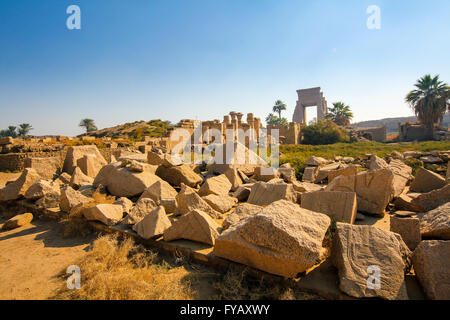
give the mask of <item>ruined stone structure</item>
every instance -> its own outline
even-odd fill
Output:
[[[426,127],[420,123],[416,123],[406,122],[398,124],[399,128],[399,141],[421,141],[429,139]],[[435,126],[435,130],[433,138],[435,140],[450,140],[450,135],[447,128],[440,126]]]
[[[229,115],[225,115],[222,122],[220,120],[204,121],[202,122],[191,120],[182,119],[175,129],[180,128],[188,130],[192,137],[194,136],[194,132],[201,125],[202,143],[209,144],[213,142],[222,143],[226,141],[227,130],[234,130],[234,136],[237,137],[239,131],[245,135],[245,145],[248,145],[250,137],[251,138],[258,143],[262,127],[261,119],[257,117],[254,117],[253,113],[248,113],[247,116],[246,122],[243,121],[243,114],[238,112],[230,112]],[[267,125],[267,135],[272,136],[271,132],[276,129],[279,130],[279,138],[281,144],[296,144],[300,142],[300,134],[301,124],[293,122],[286,126]],[[220,138],[212,136],[210,129],[215,129],[222,134]],[[168,143],[172,147],[176,145],[178,141]],[[251,137],[252,132],[255,136]],[[216,140],[221,139],[220,142]]]
[[[317,119],[322,121],[327,113],[327,102],[323,95],[320,87],[314,88],[297,90],[298,98],[297,104],[294,113],[292,121],[303,125],[307,124],[306,113],[306,108],[316,106],[317,108]]]
[[[387,139],[387,133],[386,126],[382,126],[380,127],[361,127],[351,128],[351,132],[352,131],[356,132],[357,136],[362,137],[368,140],[372,141],[381,142],[385,142]]]

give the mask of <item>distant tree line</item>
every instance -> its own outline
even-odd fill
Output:
[[[14,138],[21,137],[23,138],[28,136],[30,131],[34,129],[33,128],[30,124],[26,123],[23,123],[18,125],[18,127],[14,126],[10,126],[9,125],[7,129],[0,130],[0,137],[10,137]]]

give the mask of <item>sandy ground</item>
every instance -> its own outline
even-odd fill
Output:
[[[46,221],[36,220],[27,226],[9,231],[0,231],[0,299],[47,299],[53,296],[64,280],[59,276],[64,273],[68,266],[72,265],[86,254],[88,247],[94,238],[76,238],[64,239],[60,234],[62,226],[53,221]],[[0,223],[4,223],[4,219],[0,219]]]
[[[85,254],[93,238],[79,238],[63,239],[60,234],[62,226],[53,221],[34,220],[30,225],[9,231],[0,230],[0,299],[46,299],[55,294],[55,290],[61,286],[62,279],[58,277],[69,266],[73,264]],[[21,173],[6,173],[0,172],[0,188],[4,187],[7,181],[14,181]],[[0,212],[0,225],[6,221]]]

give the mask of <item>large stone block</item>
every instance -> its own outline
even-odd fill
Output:
[[[421,194],[412,200],[412,204],[422,209],[420,211],[429,211],[434,209],[450,201],[450,183],[443,188],[434,190],[430,192]]]
[[[443,241],[431,240],[429,241],[422,241],[413,253],[412,260],[414,269],[416,276],[425,292],[426,296],[430,299],[439,300],[450,300],[450,241]]]
[[[214,245],[216,239],[219,234],[219,226],[210,216],[210,215],[200,210],[194,210],[183,216],[178,220],[173,223],[171,227],[165,230],[164,235],[164,241],[170,241],[180,239],[190,240],[211,245]]]
[[[162,205],[167,213],[174,213],[177,208],[176,200],[177,192],[170,184],[163,180],[160,180],[151,185],[149,188],[147,188],[141,196],[140,199],[145,198],[149,198],[153,200],[158,205]]]
[[[119,197],[132,197],[141,195],[144,191],[154,183],[162,179],[153,173],[153,168],[149,165],[143,164],[144,172],[136,172],[132,171],[127,168],[122,166],[120,162],[116,162],[105,166],[99,172],[94,181],[94,186],[97,187],[101,185],[105,186],[112,195]]]
[[[195,173],[189,165],[183,164],[184,165],[170,167],[166,167],[162,165],[159,166],[156,172],[156,176],[157,175],[164,180],[175,186],[181,186],[182,183],[190,187],[195,187],[202,183],[203,180],[202,177]]]
[[[403,240],[410,250],[414,250],[422,239],[420,231],[420,219],[413,217],[402,217],[390,216],[390,231],[400,234]]]
[[[322,191],[306,193],[301,195],[301,207],[309,210],[326,214],[335,221],[353,224],[356,218],[357,204],[356,194],[353,192],[344,192],[334,191],[332,192]]]
[[[273,202],[280,200],[287,200],[292,202],[296,202],[297,198],[292,185],[283,183],[277,184],[273,184],[262,182],[258,182],[253,185],[248,199],[248,203],[263,206],[271,204]]]
[[[177,205],[177,213],[184,215],[189,213],[194,210],[199,210],[208,213],[211,217],[216,218],[221,218],[222,214],[212,208],[205,200],[201,198],[195,190],[183,184],[182,183],[180,191],[176,197]]]
[[[375,227],[371,226],[359,226],[341,223],[337,223],[336,231],[333,239],[332,258],[333,264],[337,267],[339,275],[339,286],[342,291],[351,296],[359,298],[364,298],[377,297],[392,300],[401,300],[408,299],[404,275],[410,266],[409,259],[411,252],[398,234]],[[378,280],[370,276],[379,277]]]
[[[64,162],[63,167],[63,171],[72,174],[74,169],[77,165],[77,161],[83,157],[88,154],[94,155],[103,166],[107,164],[106,160],[104,158],[99,151],[95,145],[86,145],[82,146],[72,146],[67,149],[67,153]]]
[[[167,216],[163,206],[159,206],[148,214],[139,222],[133,226],[133,230],[137,232],[140,237],[147,240],[150,239],[157,238],[163,235],[166,230],[171,227],[171,223]]]
[[[123,209],[121,205],[109,204],[99,204],[92,207],[84,208],[82,211],[83,216],[90,221],[99,221],[107,225],[114,225],[118,223],[122,219],[123,215]]]
[[[423,168],[420,168],[416,176],[411,185],[410,190],[415,192],[426,193],[430,192],[434,190],[443,188],[446,184],[446,180],[438,174]]]
[[[200,188],[199,192],[197,193],[201,196],[206,196],[210,194],[221,195],[228,195],[232,185],[231,183],[225,174],[223,174],[218,176],[212,177],[207,179]]]
[[[41,179],[41,177],[35,169],[31,168],[25,168],[24,170],[18,179],[12,182],[7,184],[3,189],[0,189],[0,201],[6,201],[19,199],[19,198],[24,196],[26,192],[33,184]]]
[[[428,238],[447,240],[450,240],[450,202],[447,203],[435,209],[428,212],[420,218],[420,231],[423,237]]]
[[[285,277],[295,277],[300,273],[305,271],[317,264],[325,257],[326,251],[322,246],[325,235],[332,220],[328,216],[301,208],[297,205],[288,201],[282,200],[273,203],[257,213],[242,220],[225,231],[215,240],[214,255],[253,267],[267,272]]]
[[[35,158],[26,158],[24,164],[24,168],[31,168],[35,169],[40,176],[45,180],[52,180],[60,173],[61,169],[61,161],[58,157]]]
[[[386,208],[394,193],[393,188],[393,181],[394,175],[388,168],[379,170],[360,173],[354,176],[341,176],[336,178],[326,187],[325,191],[333,191],[356,192],[357,198],[358,211],[380,216],[384,216]]]

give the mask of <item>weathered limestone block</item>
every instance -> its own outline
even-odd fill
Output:
[[[24,164],[24,168],[34,168],[41,177],[45,180],[53,180],[57,174],[59,174],[61,170],[61,162],[59,158],[55,157],[48,157],[44,158],[26,158]]]
[[[399,160],[391,160],[387,169],[391,170],[394,175],[393,182],[393,187],[394,195],[393,193],[394,198],[395,198],[401,195],[409,181],[413,178],[412,173],[412,168]]]
[[[40,180],[38,181],[32,185],[30,187],[26,192],[24,196],[26,199],[31,200],[36,200],[44,197],[50,195],[48,194],[53,194],[57,195],[58,200],[59,199],[60,193],[60,188],[58,184],[45,180]]]
[[[147,240],[149,239],[158,238],[163,235],[166,230],[171,227],[171,223],[166,214],[165,210],[163,206],[159,206],[148,214],[139,222],[133,226],[133,230],[138,233],[140,237]]]
[[[75,190],[71,187],[67,186],[62,188],[61,187],[60,203],[60,207],[61,211],[69,213],[71,209],[80,204],[86,204],[92,201],[92,199],[84,196],[79,192]]]
[[[426,213],[420,220],[420,231],[423,237],[428,238],[447,240],[450,240],[450,202],[447,203],[437,208]]]
[[[62,174],[58,176],[58,177],[54,182],[61,186],[65,185],[69,185],[70,183],[71,177],[68,173],[64,172]]]
[[[242,178],[237,169],[233,167],[229,167],[225,172],[224,175],[227,177],[231,184],[231,191],[236,191],[238,187],[244,183]]]
[[[251,183],[250,184],[246,184],[239,186],[235,192],[233,193],[233,197],[237,198],[239,202],[240,201],[246,201],[248,198],[250,194],[252,186],[255,184]]]
[[[406,217],[390,216],[390,231],[400,234],[403,240],[410,250],[414,250],[418,245],[422,239],[420,231],[420,222],[418,218],[412,217]]]
[[[227,230],[230,226],[237,224],[240,220],[252,215],[253,215],[259,212],[263,209],[263,207],[246,203],[241,203],[243,204],[239,204],[231,214],[229,214],[223,222],[222,227]]]
[[[83,186],[88,186],[93,184],[94,183],[94,179],[84,174],[80,168],[76,167],[73,172],[70,182],[70,186],[75,189],[78,189]]]
[[[323,189],[324,188],[314,183],[304,182],[294,181],[292,184],[295,191],[298,192],[302,193],[309,192],[319,191]]]
[[[432,240],[428,241],[422,241],[413,253],[412,260],[414,269],[416,276],[425,292],[427,298],[435,300],[450,300],[450,241],[445,241]]]
[[[329,161],[321,157],[313,156],[311,157],[305,161],[305,165],[310,166],[319,166],[323,164],[325,164]]]
[[[253,174],[252,178],[258,181],[268,182],[269,181],[275,178],[278,178],[280,174],[279,173],[276,168],[269,167],[257,166],[254,171],[254,176]]]
[[[409,268],[409,264],[408,260],[411,252],[398,234],[375,227],[369,226],[359,226],[341,223],[337,223],[336,232],[333,239],[332,258],[333,264],[337,267],[340,280],[340,289],[348,295],[359,298],[364,298],[377,297],[390,300],[401,300],[408,299],[404,275],[405,271]],[[379,287],[375,281],[368,281],[378,267],[380,280]]]
[[[95,145],[85,145],[81,146],[72,146],[67,149],[67,153],[64,162],[63,167],[63,171],[72,174],[74,169],[77,165],[77,161],[83,157],[87,154],[91,154],[95,156],[101,164],[103,166],[107,165],[107,163]]]
[[[358,170],[356,166],[350,165],[350,166],[333,171],[330,171],[328,174],[328,183],[331,183],[336,177],[341,176],[352,176],[357,174],[358,172]]]
[[[303,182],[313,182],[316,180],[318,173],[318,167],[306,167],[303,174],[302,179]]]
[[[356,193],[352,192],[343,192],[335,191],[331,192],[323,191],[319,191],[315,192],[305,193],[301,195],[301,207],[313,211],[323,213],[331,217],[334,221],[352,224],[354,223],[356,217],[357,205]]]
[[[180,191],[176,197],[177,205],[177,213],[184,215],[189,213],[194,210],[199,210],[208,213],[211,217],[215,218],[219,218],[222,216],[219,212],[215,210],[204,200],[198,195],[196,191],[182,183]]]
[[[225,213],[229,211],[238,201],[237,198],[231,197],[227,195],[221,195],[209,194],[209,195],[202,197],[213,209],[221,213]]]
[[[423,212],[432,210],[450,201],[450,183],[443,188],[434,190],[430,192],[422,194],[412,200],[412,204],[417,206],[421,208]]]
[[[369,169],[372,170],[377,170],[381,169],[388,168],[388,165],[385,160],[375,155],[372,155],[370,158]]]
[[[413,202],[413,198],[410,197],[406,194],[402,194],[394,200],[393,204],[397,210],[411,211],[416,212],[421,212],[423,209],[419,206],[414,204]]]
[[[19,198],[24,196],[26,192],[33,184],[41,179],[41,177],[34,168],[25,168],[21,175],[18,179],[13,182],[9,183],[2,189],[0,189],[0,201],[6,201],[19,199]]]
[[[211,245],[215,245],[215,240],[219,234],[219,225],[211,218],[209,214],[200,210],[194,210],[182,216],[179,220],[175,221],[170,228],[166,229],[164,233],[164,241],[170,241],[180,239],[190,240]]]
[[[31,213],[23,213],[25,214],[20,214],[13,217],[8,220],[3,224],[2,229],[5,230],[9,230],[21,227],[26,225],[30,223],[33,219],[33,214]]]
[[[296,181],[296,172],[294,168],[281,168],[281,166],[278,170],[279,173],[281,178],[286,182],[291,183],[295,181]]]
[[[81,158],[77,160],[77,165],[85,175],[89,176],[87,177],[95,178],[100,170],[105,165],[104,162],[95,155],[91,154],[86,154]]]
[[[335,162],[321,167],[319,167],[317,175],[314,181],[314,183],[320,183],[326,179],[328,178],[329,173],[338,169],[341,165],[339,162]]]
[[[152,169],[150,165],[144,165],[144,172],[133,172],[127,168],[121,167],[121,162],[117,162],[104,166],[100,171],[94,181],[94,187],[98,187],[100,184],[106,187],[111,194],[118,197],[132,197],[141,195],[144,191],[154,183],[161,180],[161,178],[152,173]]]
[[[356,192],[357,198],[358,211],[380,216],[384,216],[386,207],[392,198],[393,193],[393,173],[388,169],[380,169],[382,170],[371,171],[359,173],[355,176],[341,176],[334,179],[325,189],[327,191],[339,191]]]
[[[326,233],[331,221],[328,216],[301,208],[297,205],[288,201],[282,200],[273,203],[257,213],[242,220],[225,231],[215,240],[214,255],[253,267],[267,272],[285,277],[296,277],[298,273],[303,272],[320,262],[325,256],[325,250],[322,245]]]
[[[132,201],[125,197],[119,197],[114,203],[114,204],[119,205],[121,205],[123,209],[123,213],[128,214],[132,208],[134,204]]]
[[[176,212],[177,206],[176,200],[177,192],[170,184],[163,180],[160,180],[151,185],[149,188],[147,188],[141,196],[140,199],[145,198],[149,198],[153,200],[156,204],[164,206],[166,212],[171,213]]]
[[[420,168],[416,176],[411,185],[410,190],[415,192],[426,193],[430,192],[434,190],[443,188],[446,184],[446,180],[438,174],[423,168]]]
[[[123,217],[123,209],[121,205],[109,204],[99,204],[92,207],[84,208],[82,212],[85,218],[90,221],[99,221],[106,225],[110,225],[109,226],[117,224]]]
[[[429,155],[431,156],[426,156],[420,157],[420,160],[424,162],[425,163],[434,164],[438,163],[442,163],[444,161],[439,157]]]
[[[135,224],[139,222],[148,214],[154,210],[157,206],[155,202],[151,199],[147,198],[142,198],[132,207],[128,215],[123,219],[123,223],[126,224],[131,225]]]
[[[197,193],[201,196],[206,196],[210,194],[221,195],[228,195],[232,185],[231,183],[225,174],[223,174],[218,176],[212,177],[207,179],[200,188],[199,192]]]
[[[248,203],[263,206],[271,204],[273,202],[280,200],[287,200],[292,202],[296,202],[297,198],[292,185],[290,184],[271,184],[262,182],[258,182],[253,185],[248,199]]]
[[[195,173],[189,165],[183,164],[184,165],[169,167],[169,168],[162,165],[159,166],[156,173],[159,177],[173,185],[177,186],[181,186],[182,183],[190,187],[195,187],[203,181],[202,177]]]
[[[147,160],[149,164],[154,165],[158,165],[158,166],[162,164],[163,162],[164,156],[163,154],[159,154],[155,152],[151,151],[150,150],[147,154]]]

